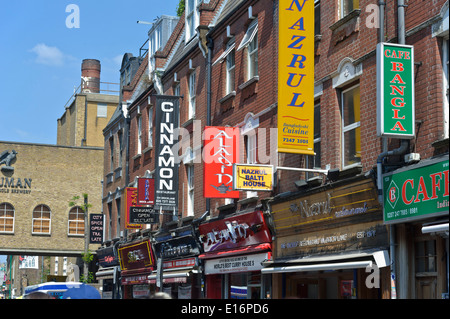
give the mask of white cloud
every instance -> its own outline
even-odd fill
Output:
[[[66,57],[61,50],[56,47],[47,46],[47,45],[43,43],[39,43],[30,50],[36,54],[35,61],[40,64],[48,65],[53,66],[62,66]]]

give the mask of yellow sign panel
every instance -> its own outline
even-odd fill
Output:
[[[279,19],[278,94],[278,152],[314,155],[314,27],[314,0],[279,0]]]
[[[234,164],[234,174],[233,178],[234,184],[234,190],[266,191],[272,191],[273,185],[273,165],[264,165],[242,164]]]

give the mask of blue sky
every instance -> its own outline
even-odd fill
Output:
[[[64,106],[81,80],[81,63],[83,59],[98,59],[101,63],[101,81],[118,83],[120,65],[123,54],[129,52],[137,57],[140,48],[147,38],[147,33],[151,25],[137,24],[136,20],[153,21],[158,15],[176,15],[176,10],[179,0],[72,0],[68,1],[58,0],[24,0],[10,1],[0,0],[0,96],[2,101],[0,105],[0,141],[56,144],[57,120],[64,114]],[[66,6],[74,4],[79,8],[80,28],[67,28],[66,20],[74,11],[66,12]]]

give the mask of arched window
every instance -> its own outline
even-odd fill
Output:
[[[39,205],[34,208],[33,212],[32,225],[32,233],[35,234],[50,234],[51,228],[51,211],[49,207],[45,205]]]
[[[13,233],[14,231],[14,224],[15,210],[13,206],[11,204],[7,203],[0,203],[0,233]]]
[[[71,235],[84,235],[84,229],[85,225],[84,220],[84,213],[81,207],[77,206],[75,206],[69,211],[68,228],[68,234]]]

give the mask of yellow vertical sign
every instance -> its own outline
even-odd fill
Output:
[[[314,155],[314,27],[314,0],[279,0],[279,29],[278,76],[278,152]]]

